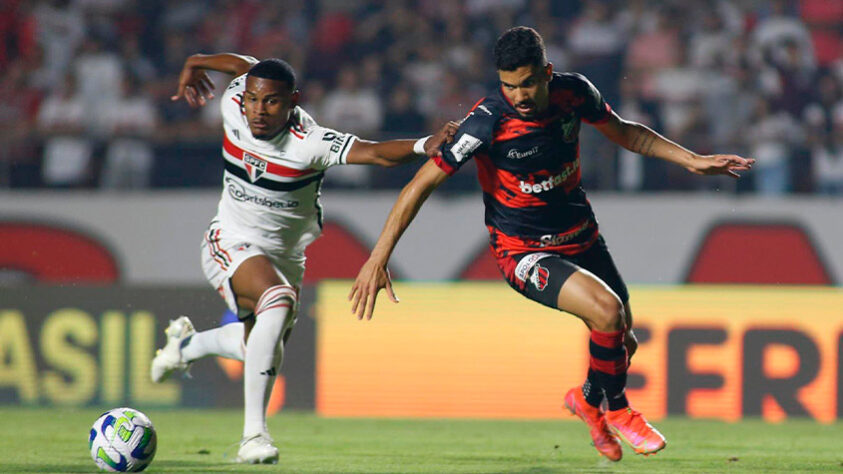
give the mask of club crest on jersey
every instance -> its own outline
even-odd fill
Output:
[[[267,162],[251,154],[244,152],[243,159],[244,164],[251,181],[254,182],[267,170]]]
[[[536,290],[542,291],[546,288],[549,281],[549,270],[539,264],[536,264],[532,273],[530,277],[531,283],[538,289]]]
[[[563,139],[565,143],[572,143],[576,141],[580,128],[580,123],[579,119],[572,114],[567,117],[560,120],[560,127],[563,134]]]

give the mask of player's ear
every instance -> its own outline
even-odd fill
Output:
[[[551,79],[553,71],[553,66],[551,62],[548,62],[544,69],[545,78],[549,81]]]
[[[298,103],[300,98],[300,91],[297,89],[291,93],[290,104],[291,107],[295,107]]]

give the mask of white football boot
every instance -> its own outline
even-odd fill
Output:
[[[236,460],[237,463],[254,464],[277,464],[279,455],[278,450],[274,445],[272,438],[266,433],[260,433],[244,438],[241,441]]]
[[[167,339],[165,346],[157,351],[155,356],[151,362],[150,373],[152,381],[156,383],[164,381],[176,370],[185,371],[189,366],[189,362],[182,360],[181,347],[182,342],[196,332],[191,322],[187,316],[181,316],[176,319],[171,321],[165,332]]]

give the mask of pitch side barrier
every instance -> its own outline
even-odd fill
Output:
[[[0,404],[96,406],[131,406],[140,408],[176,406],[201,407],[242,407],[242,362],[212,357],[193,365],[189,377],[176,376],[160,384],[153,384],[149,377],[149,365],[156,349],[165,343],[163,331],[170,320],[181,314],[189,315],[199,330],[217,326],[230,318],[221,299],[210,287],[157,288],[153,287],[88,286],[72,287],[45,286],[0,287]],[[296,336],[287,347],[288,360],[296,361],[285,365],[277,380],[270,406],[272,412],[282,409],[312,410],[314,397],[314,324],[309,315],[314,291],[304,288],[300,299],[302,312],[294,332]]]
[[[271,404],[271,410],[313,410],[325,416],[478,417],[487,418],[563,418],[560,398],[567,388],[582,382],[587,365],[587,332],[580,321],[527,300],[500,283],[397,283],[396,290],[403,300],[397,305],[382,297],[373,321],[361,322],[351,315],[346,297],[350,281],[335,281],[304,289],[299,320]],[[809,417],[826,423],[843,417],[843,290],[834,287],[668,286],[634,286],[630,287],[640,348],[631,363],[629,395],[635,406],[655,419],[670,415],[728,419],[759,416],[772,421],[790,417]],[[226,310],[213,290],[199,287],[170,288],[105,286],[93,287],[24,286],[0,290],[0,404],[63,405],[238,407],[242,406],[241,363],[214,358],[198,362],[191,370],[192,378],[177,377],[160,385],[148,380],[149,360],[164,341],[163,330],[170,318],[188,313],[200,329],[220,324]]]
[[[361,322],[348,315],[347,281],[319,285],[317,312],[317,411],[334,416],[391,416],[557,418],[566,416],[561,409],[561,396],[571,387],[583,382],[588,365],[588,331],[578,319],[527,300],[502,283],[397,283],[398,305],[381,298],[373,321]],[[628,395],[635,406],[652,418],[675,415],[733,420],[759,415],[770,421],[798,415],[826,422],[843,417],[843,291],[835,287],[717,286],[632,286],[630,292],[640,350],[631,360]]]

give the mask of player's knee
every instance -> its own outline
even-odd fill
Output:
[[[592,319],[592,328],[599,331],[610,332],[621,330],[624,326],[624,309],[619,299],[613,294],[606,292],[598,295],[594,297],[594,306],[595,310]]]

